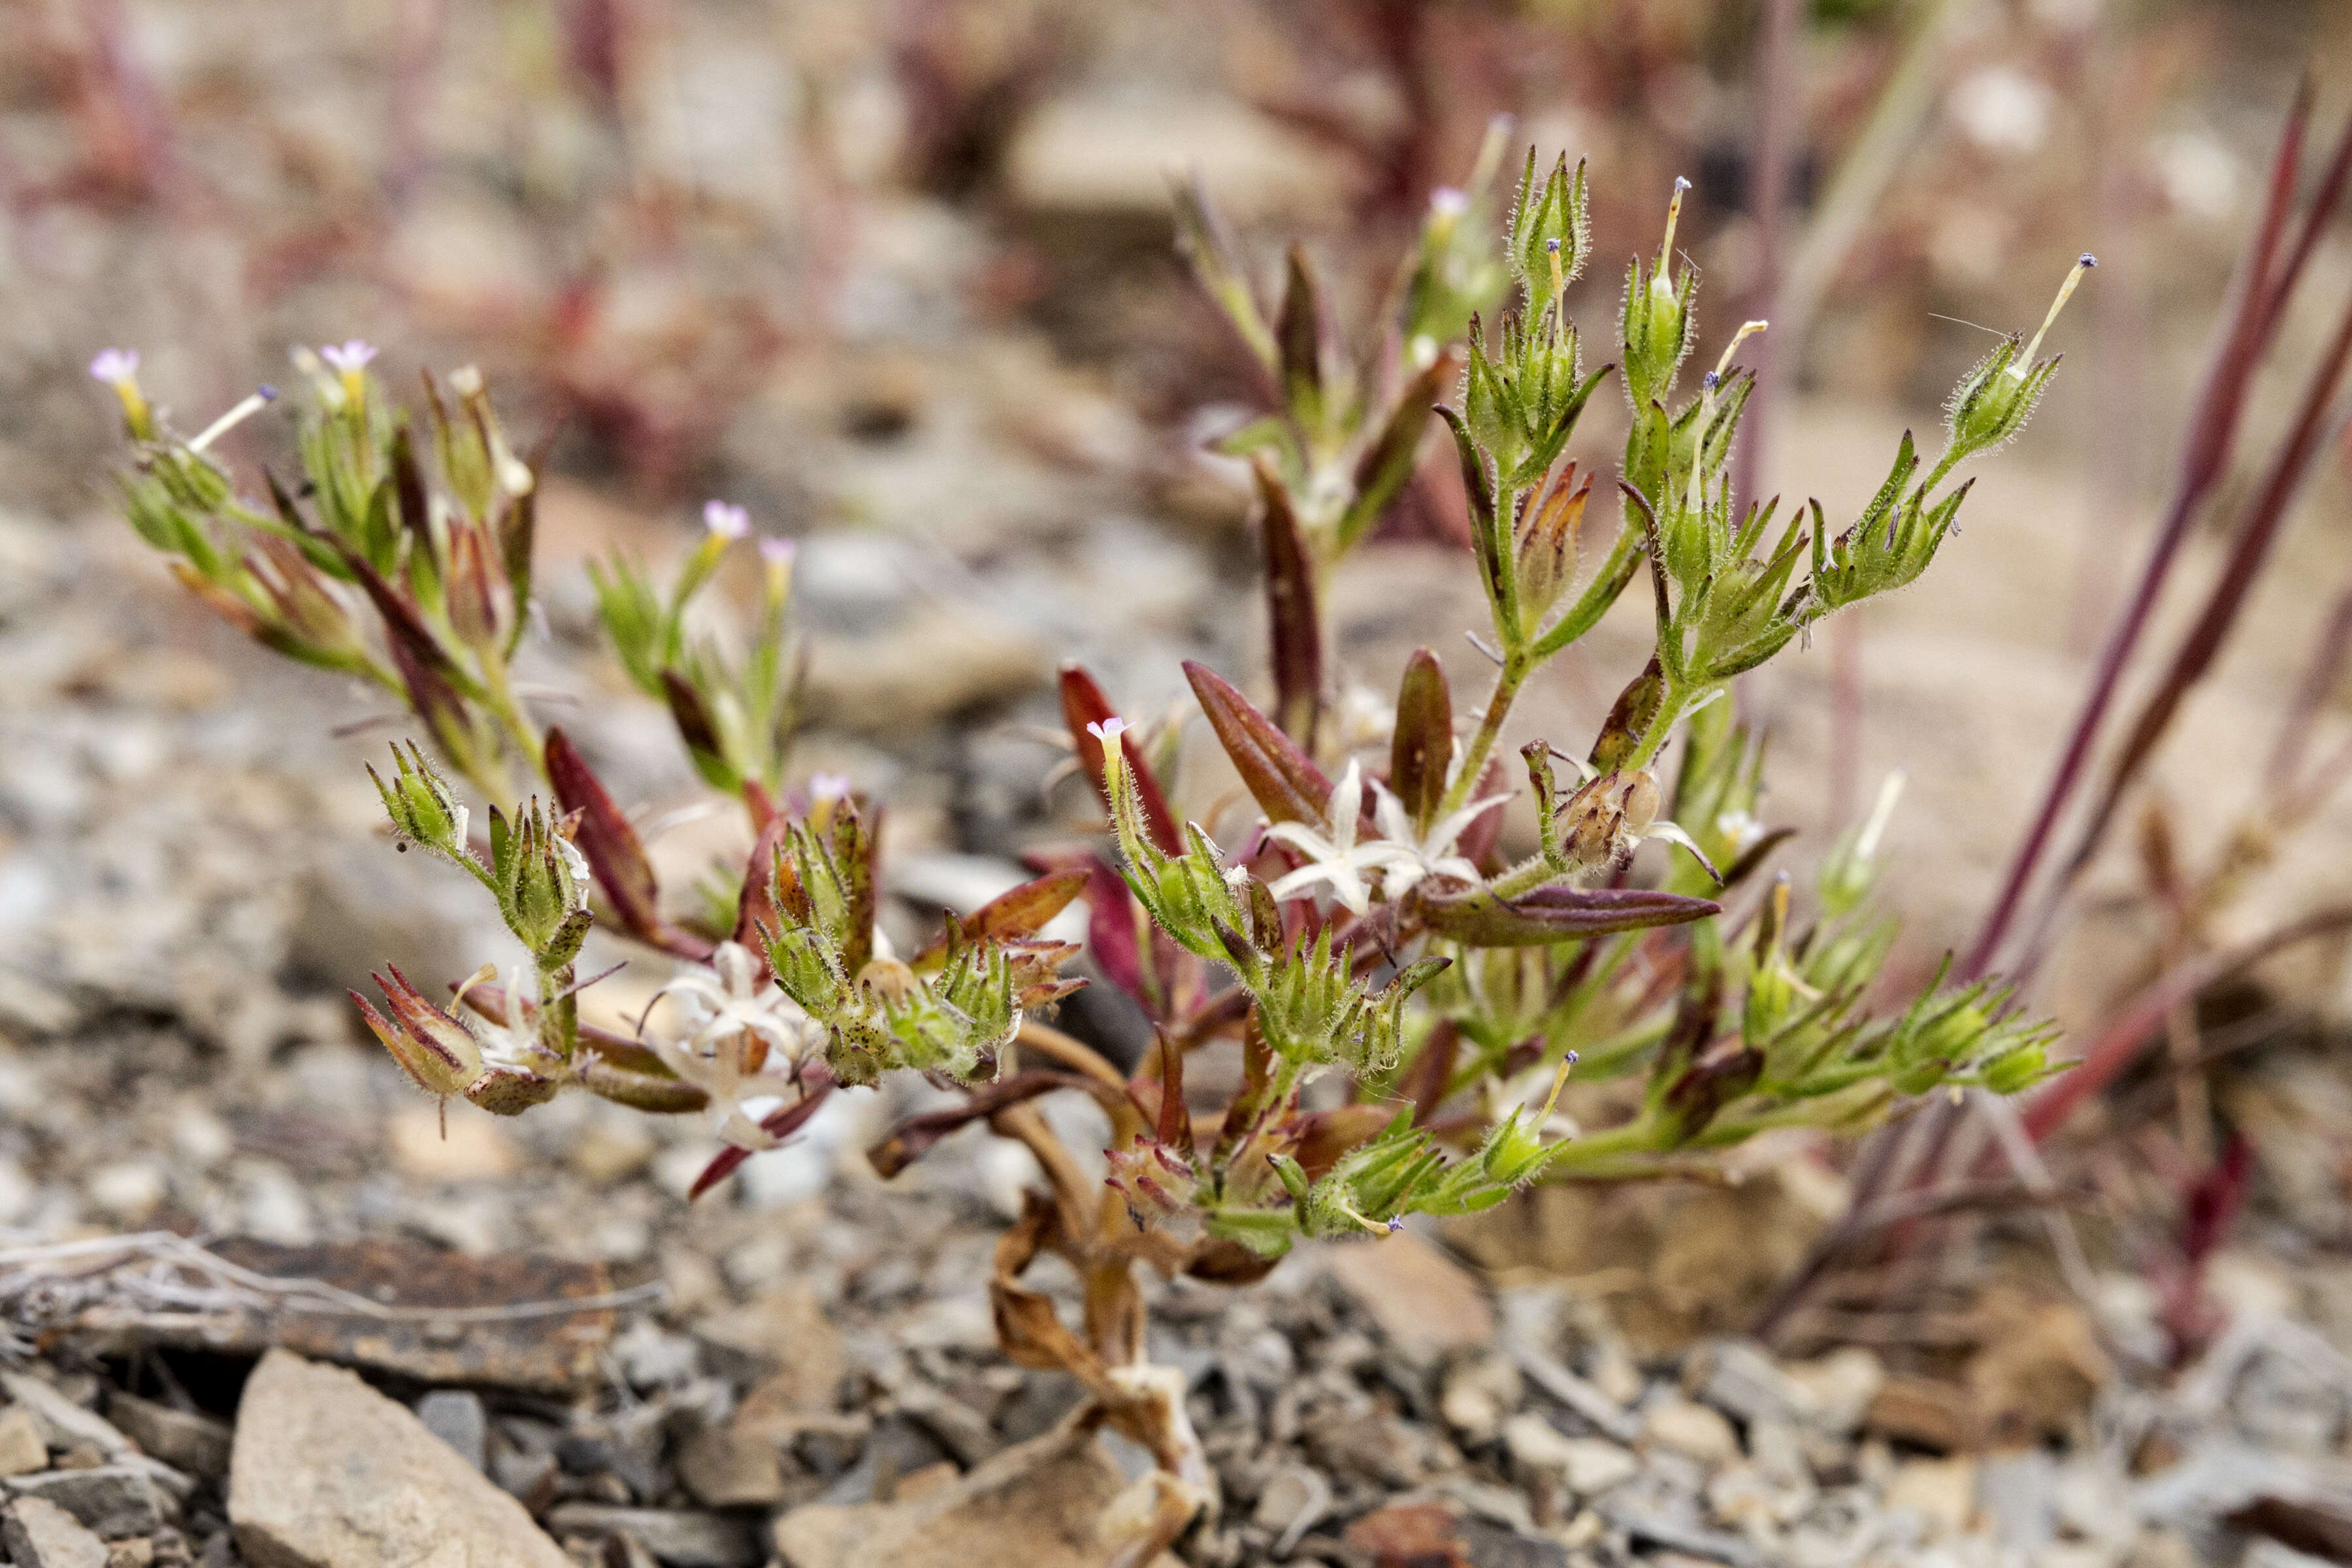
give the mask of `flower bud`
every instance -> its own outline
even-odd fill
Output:
[[[481,1050],[470,1033],[453,1018],[432,1005],[393,966],[388,966],[391,978],[374,976],[391,1011],[389,1018],[356,991],[350,993],[368,1026],[414,1081],[429,1093],[442,1096],[463,1093],[482,1076]]]
[[[405,753],[394,744],[395,775],[389,784],[371,766],[367,769],[396,833],[403,838],[451,859],[471,859],[467,836],[468,810],[417,746],[412,742]]]
[[[1528,508],[1521,528],[1517,560],[1516,578],[1525,628],[1531,631],[1576,577],[1580,528],[1590,493],[1589,475],[1579,484],[1576,464],[1570,463]]]
[[[1671,392],[1676,372],[1690,345],[1692,334],[1691,303],[1696,282],[1696,270],[1685,266],[1678,284],[1673,277],[1673,244],[1682,202],[1690,182],[1678,176],[1669,207],[1664,233],[1654,266],[1645,271],[1638,260],[1630,266],[1621,330],[1625,384],[1637,414],[1654,401],[1663,401]]]
[[[2057,367],[2057,357],[2036,363],[2033,355],[2085,272],[2096,265],[2095,258],[2085,252],[2069,271],[2035,335],[2021,347],[2014,336],[2004,340],[1956,386],[1946,410],[1952,447],[1947,461],[1994,448],[2009,440],[2023,426]]]
[[[1190,1165],[1163,1144],[1153,1139],[1139,1139],[1128,1147],[1108,1152],[1106,1184],[1119,1194],[1139,1229],[1153,1224],[1165,1225],[1178,1218],[1190,1205],[1196,1178]]]
[[[1571,175],[1564,152],[1548,178],[1538,184],[1535,147],[1530,147],[1510,226],[1510,264],[1526,289],[1528,300],[1555,300],[1580,271],[1589,247],[1584,162],[1579,161]]]
[[[2032,1040],[2004,1052],[1993,1058],[1982,1070],[1982,1079],[1986,1088],[1998,1094],[2010,1095],[2019,1092],[2044,1078],[2050,1071],[2044,1042]]]

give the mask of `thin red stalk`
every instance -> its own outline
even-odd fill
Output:
[[[2312,655],[2284,719],[2265,773],[2265,791],[2274,795],[2288,789],[2307,748],[2315,716],[2344,669],[2347,656],[2352,654],[2352,583],[2348,583],[2340,592],[2314,645]]]
[[[2188,692],[2207,674],[2242,611],[2245,600],[2266,562],[2329,426],[2343,416],[2334,409],[2336,395],[2352,355],[2352,305],[2348,303],[2335,337],[2306,390],[2292,435],[2276,453],[2259,495],[2245,515],[2231,556],[2195,625],[2182,640],[2158,684],[2147,700],[2113,765],[2105,788],[2047,899],[2060,900],[2097,849],[2126,790],[2162,741]]]
[[[2037,1143],[2046,1139],[2082,1103],[2109,1086],[2128,1068],[2157,1035],[2170,1012],[2212,985],[2295,943],[2352,928],[2352,905],[2324,910],[2232,950],[2210,953],[2173,968],[2146,986],[2100,1036],[2078,1065],[2053,1079],[2024,1110],[2024,1129]]]
[[[2233,298],[2191,416],[2176,488],[2157,540],[2130,600],[2106,640],[2087,696],[2027,833],[2014,855],[1999,895],[1960,973],[1963,979],[1979,978],[1990,968],[2081,778],[2116,691],[2198,510],[2224,471],[2236,435],[2249,383],[2277,319],[2274,304],[2294,286],[2294,272],[2273,277],[2273,263],[2290,213],[2313,94],[2306,79],[2287,118],[2273,163],[2263,216],[2232,282]]]

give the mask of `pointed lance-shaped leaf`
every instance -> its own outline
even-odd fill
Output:
[[[1232,239],[1209,200],[1197,170],[1172,183],[1176,246],[1202,287],[1222,310],[1254,358],[1269,373],[1277,369],[1279,355],[1273,331],[1268,327],[1236,258]]]
[[[770,1135],[782,1141],[800,1130],[825,1103],[834,1086],[830,1076],[821,1063],[811,1061],[803,1070],[804,1094],[800,1100],[769,1113],[759,1124]],[[732,1173],[754,1152],[731,1144],[719,1152],[694,1182],[688,1195],[691,1201]]]
[[[1294,243],[1287,252],[1285,290],[1276,327],[1284,402],[1299,425],[1311,432],[1321,424],[1324,405],[1322,301],[1314,271],[1302,246]]]
[[[1619,771],[1630,760],[1663,702],[1664,684],[1659,658],[1654,655],[1643,671],[1622,690],[1607,717],[1589,759],[1593,770],[1603,775]]]
[[[1454,742],[1450,689],[1441,664],[1432,648],[1418,648],[1408,661],[1400,687],[1392,740],[1389,786],[1417,826],[1425,831],[1434,817],[1447,784]]]
[[[962,1103],[905,1120],[866,1152],[870,1165],[884,1179],[893,1178],[948,1135],[972,1122],[990,1117],[1006,1108],[1059,1089],[1102,1090],[1115,1095],[1118,1091],[1087,1075],[1046,1069],[1033,1069],[971,1089]]]
[[[1054,871],[1013,888],[952,923],[961,942],[1003,942],[1032,937],[1087,889],[1089,877],[1083,869]],[[908,962],[919,974],[945,965],[950,944],[944,931]]]
[[[1483,889],[1453,898],[1424,900],[1423,909],[1430,931],[1476,948],[1538,945],[1570,939],[1689,922],[1720,913],[1721,906],[1712,900],[1641,889],[1584,889],[1552,885],[1506,900]]]
[[[1461,371],[1460,352],[1449,345],[1402,390],[1385,425],[1360,458],[1353,476],[1354,497],[1339,521],[1334,539],[1335,550],[1343,553],[1375,527],[1419,468],[1423,437],[1435,402]]]
[[[1312,760],[1234,687],[1197,661],[1185,661],[1182,668],[1215,734],[1262,810],[1275,823],[1291,821],[1324,827],[1332,784]]]
[[[1323,672],[1320,626],[1316,600],[1314,566],[1291,499],[1271,459],[1262,452],[1253,457],[1253,467],[1263,506],[1261,525],[1270,630],[1270,653],[1277,695],[1277,712],[1284,731],[1311,752],[1320,710]]]
[[[761,825],[746,863],[731,939],[758,955],[764,973],[768,934],[781,929],[777,893],[781,853],[788,838],[791,822],[782,811],[772,811]]]
[[[390,456],[396,509],[402,530],[410,536],[412,550],[430,552],[434,544],[425,482],[405,425],[394,430]]]
[[[1094,679],[1080,665],[1064,664],[1058,678],[1064,716],[1078,759],[1098,800],[1108,806],[1102,743],[1088,728],[1118,716]],[[1171,857],[1184,854],[1185,845],[1181,827],[1154,773],[1146,762],[1130,731],[1122,736],[1122,752],[1153,846]]]
[[[544,749],[547,771],[558,805],[566,815],[576,814],[573,840],[625,931],[639,940],[698,963],[709,957],[713,946],[707,940],[670,925],[658,914],[658,879],[635,831],[560,727],[549,731]]]

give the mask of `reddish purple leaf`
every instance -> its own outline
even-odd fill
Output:
[[[1310,757],[1231,684],[1196,661],[1186,661],[1182,667],[1212,728],[1262,810],[1275,822],[1295,821],[1320,827],[1327,826],[1326,815],[1333,785]]]
[[[1641,889],[1580,889],[1550,885],[1506,901],[1483,889],[1455,898],[1425,900],[1423,910],[1431,931],[1474,946],[1498,947],[1544,944],[1559,941],[1693,921],[1720,913],[1720,905],[1711,900]]]

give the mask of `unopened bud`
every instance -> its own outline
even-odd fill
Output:
[[[1584,164],[1580,161],[1572,173],[1563,152],[1549,175],[1538,184],[1535,149],[1530,148],[1509,232],[1512,268],[1525,287],[1531,309],[1538,300],[1554,300],[1580,271],[1587,250],[1588,233]]]

